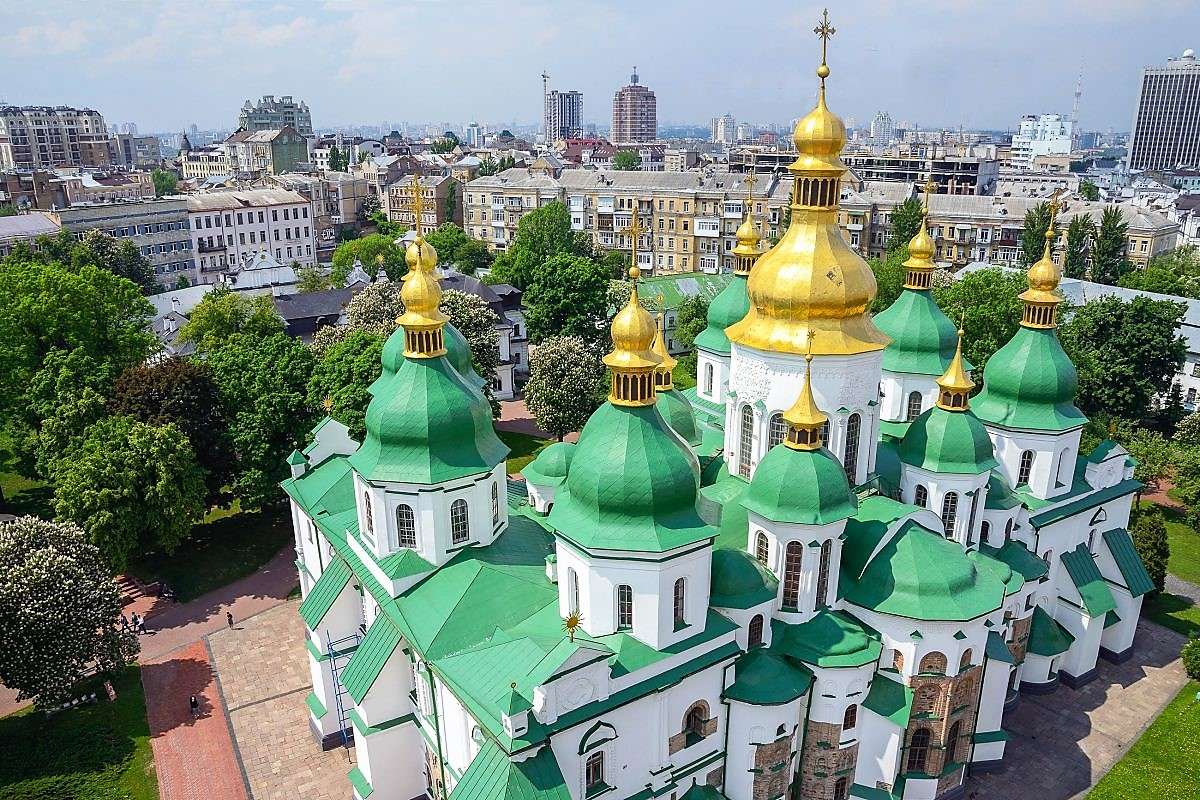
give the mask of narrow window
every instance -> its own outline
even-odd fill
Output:
[[[585,794],[591,794],[605,787],[604,772],[604,754],[602,751],[594,753],[588,757],[585,766]]]
[[[943,675],[946,673],[947,661],[946,657],[940,652],[931,652],[922,658],[919,664],[918,671],[921,674]]]
[[[499,495],[498,484],[494,482],[491,485],[491,503],[493,524],[495,525],[499,522],[500,518]]]
[[[764,620],[762,614],[757,614],[750,620],[748,635],[748,647],[753,648],[759,646],[763,643],[763,634]]]
[[[705,365],[704,380],[705,394],[712,398],[714,389],[714,369],[713,364],[709,363]]]
[[[913,391],[908,395],[906,417],[909,422],[913,421],[919,417],[922,412],[922,405],[923,399],[920,391]]]
[[[949,763],[958,763],[958,757],[959,742],[961,727],[961,721],[956,721],[951,727],[948,734],[945,749],[946,753],[945,760]]]
[[[824,447],[828,447],[830,440],[830,424],[827,419],[821,426],[819,436],[820,434],[820,440]]]
[[[768,449],[772,448],[781,443],[784,439],[787,431],[787,427],[783,420],[782,413],[776,413],[771,416],[769,424]]]
[[[923,773],[926,765],[930,738],[930,732],[928,728],[920,728],[913,733],[910,740],[906,763],[906,773]]]
[[[856,484],[859,437],[861,418],[858,413],[853,413],[847,420],[846,438],[844,452],[844,464],[847,477],[852,486]]]
[[[413,509],[407,504],[397,505],[396,513],[397,535],[397,546],[403,548],[415,548],[417,544],[416,540],[415,517]]]
[[[363,492],[363,507],[365,530],[368,539],[374,543],[374,523],[372,509],[371,498],[369,492]]]
[[[456,544],[465,542],[469,539],[468,509],[466,501],[462,499],[458,499],[453,502],[451,506],[451,521],[452,543]]]
[[[987,540],[990,530],[990,525],[988,521],[982,521],[981,524],[981,542],[985,542]]]
[[[784,609],[795,610],[798,605],[799,586],[803,551],[803,545],[798,542],[791,542],[786,546],[784,564],[784,580],[782,602]]]
[[[893,653],[893,668],[898,672],[903,672],[905,663],[904,657],[902,652],[896,649]]]
[[[753,412],[749,405],[743,407],[742,411],[738,460],[738,466],[739,474],[743,477],[750,477],[750,473],[752,438]]]
[[[1005,544],[1009,541],[1011,537],[1013,525],[1013,521],[1011,518],[1006,521],[1005,530]]]
[[[704,737],[704,729],[707,718],[706,710],[703,704],[698,703],[689,709],[685,716],[684,725],[684,730],[689,736],[700,737]]]
[[[842,777],[835,782],[833,796],[833,800],[848,800],[848,778]]]
[[[675,581],[673,591],[673,607],[674,623],[676,630],[685,626],[685,578],[680,578]]]
[[[815,606],[816,610],[822,608],[828,605],[827,598],[828,592],[830,561],[832,545],[830,541],[827,540],[822,543],[821,547]]]
[[[617,588],[617,626],[618,630],[623,630],[632,628],[633,624],[633,594],[630,585],[619,585]]]
[[[756,537],[755,557],[764,566],[768,565],[769,557],[769,547],[767,538],[764,533],[760,531]]]
[[[960,659],[959,670],[960,673],[968,669],[972,666],[972,651],[968,648],[962,655]]]
[[[1017,481],[1018,486],[1027,484],[1029,480],[1033,463],[1034,455],[1032,450],[1027,450],[1021,453]]]
[[[851,704],[846,710],[844,714],[843,725],[843,730],[849,730],[855,728],[857,723],[857,704]]]
[[[947,539],[953,537],[957,509],[958,499],[957,493],[949,492],[945,495],[941,514],[944,527],[944,534]]]
[[[923,485],[917,485],[914,494],[914,505],[924,508],[928,506],[928,489]]]
[[[569,613],[576,613],[580,611],[579,594],[578,577],[576,571],[572,568],[568,568],[568,587],[570,606],[568,610]]]

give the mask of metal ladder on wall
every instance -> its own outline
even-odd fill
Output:
[[[340,733],[344,747],[348,747],[351,737],[349,732],[348,705],[343,699],[347,692],[341,680],[341,673],[352,656],[362,637],[356,633],[349,636],[334,640],[328,640],[327,651],[327,658],[333,678],[334,701]]]

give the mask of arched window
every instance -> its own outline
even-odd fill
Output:
[[[987,542],[990,530],[990,526],[989,522],[985,520],[981,522],[981,542]]]
[[[784,609],[793,610],[797,609],[803,549],[803,544],[793,541],[788,544],[785,550],[782,604]]]
[[[958,495],[953,492],[948,492],[944,498],[941,517],[943,522],[944,530],[944,534],[946,538],[953,538],[954,528],[956,517],[958,501]]]
[[[685,626],[685,578],[680,578],[675,581],[673,589],[673,609],[674,623],[676,630]]]
[[[495,481],[491,485],[491,503],[493,524],[497,524],[500,519],[499,492],[498,485]]]
[[[905,664],[905,660],[902,652],[896,649],[893,653],[893,668],[898,672],[903,672]]]
[[[770,417],[768,439],[768,449],[773,447],[783,442],[787,432],[787,425],[785,424],[781,413],[775,413]]]
[[[700,702],[691,706],[685,715],[683,729],[690,736],[703,737],[708,715],[707,704]]]
[[[755,556],[758,561],[765,566],[769,563],[769,546],[767,538],[762,531],[757,533],[755,542]]]
[[[417,548],[416,538],[415,515],[413,510],[408,504],[399,504],[396,509],[397,546],[403,548]]]
[[[714,391],[714,368],[712,363],[705,363],[704,378],[705,394],[712,398]]]
[[[914,494],[914,505],[924,508],[928,506],[928,489],[923,485],[918,484],[915,489]]]
[[[468,508],[466,501],[460,498],[452,503],[450,516],[451,522],[452,544],[459,544],[467,541],[469,537]]]
[[[633,597],[632,588],[628,585],[619,585],[617,588],[617,626],[618,630],[632,629],[633,625]]]
[[[913,391],[908,395],[906,414],[906,419],[910,422],[916,420],[922,412],[923,397],[919,391]]]
[[[1005,529],[1005,544],[1011,537],[1013,526],[1013,521],[1010,517],[1006,522]]]
[[[1071,449],[1067,447],[1060,456],[1057,480],[1058,485],[1065,485],[1069,483],[1071,479],[1074,462]]]
[[[845,776],[837,779],[834,785],[833,800],[848,800],[848,780]]]
[[[857,704],[852,704],[846,708],[844,715],[843,724],[843,730],[849,730],[855,728],[857,723]]]
[[[585,794],[590,794],[602,789],[605,785],[604,768],[604,751],[599,751],[590,755],[585,762]]]
[[[945,761],[948,763],[959,763],[958,757],[959,743],[961,728],[961,721],[955,721],[951,727],[948,733],[945,745]]]
[[[816,590],[815,609],[819,609],[828,605],[827,597],[828,593],[830,561],[832,545],[830,541],[826,540],[821,545],[818,577]]]
[[[911,736],[906,762],[906,773],[923,773],[926,767],[930,738],[930,730],[926,728],[918,728]]]
[[[749,624],[748,637],[748,647],[753,648],[759,646],[763,643],[763,632],[764,620],[762,614],[757,614],[751,620]]]
[[[962,655],[960,659],[959,670],[960,673],[968,669],[972,666],[972,658],[973,654],[971,649],[967,649]]]
[[[751,407],[747,405],[742,408],[738,460],[738,472],[743,477],[750,477],[751,453],[753,430],[753,413]]]
[[[1020,486],[1028,483],[1033,465],[1034,454],[1032,450],[1027,450],[1022,453],[1020,457],[1017,481],[1017,485]]]
[[[568,590],[569,604],[568,613],[576,613],[580,611],[578,576],[574,568],[568,568]]]
[[[374,535],[374,524],[371,497],[369,492],[363,491],[363,510],[365,527],[364,531],[371,542],[375,542]]]
[[[844,451],[844,462],[846,474],[851,485],[857,485],[857,465],[859,446],[859,438],[861,419],[859,413],[854,413],[847,419],[846,435]]]
[[[942,653],[934,651],[927,654],[920,661],[918,672],[922,674],[944,675],[946,671],[947,663],[946,657]]]

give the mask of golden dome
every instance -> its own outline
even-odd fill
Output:
[[[967,398],[971,390],[975,387],[975,383],[966,372],[963,365],[962,350],[962,339],[964,331],[959,328],[956,351],[945,373],[936,380],[936,384],[940,387],[939,397],[936,404],[945,410],[958,411],[965,410],[967,406]]]
[[[815,450],[821,447],[820,432],[822,427],[829,419],[816,405],[811,386],[812,356],[810,352],[806,357],[806,370],[801,392],[794,404],[783,413],[783,420],[788,423],[790,431],[783,444],[790,448],[800,450]]]
[[[425,240],[419,234],[406,249],[405,259],[410,274],[420,266],[426,266],[431,270],[437,267],[438,261],[438,255],[434,247]]]
[[[847,132],[843,121],[826,106],[824,76],[818,94],[817,106],[804,117],[797,122],[793,132],[793,142],[798,154],[796,161],[791,165],[791,169],[824,170],[838,170],[840,175],[846,169],[838,156],[847,142]],[[829,68],[823,64],[825,75]]]
[[[437,263],[436,251],[419,234],[406,252],[406,260],[410,268],[402,285],[400,295],[406,311],[397,319],[397,323],[406,330],[405,356],[426,358],[444,355],[445,351],[442,329],[448,318],[439,308],[442,296],[440,283],[434,271]]]
[[[1053,259],[1052,246],[1056,236],[1055,219],[1059,206],[1057,192],[1052,198],[1050,204],[1050,219],[1045,236],[1045,243],[1042,258],[1030,267],[1027,274],[1028,289],[1018,296],[1024,303],[1022,325],[1035,328],[1055,328],[1057,305],[1063,302],[1057,291],[1062,274]]]
[[[657,370],[670,374],[677,364],[677,360],[670,354],[666,344],[664,332],[665,328],[664,315],[660,312],[657,317],[656,334],[651,349],[658,361]]]
[[[936,268],[932,261],[936,246],[928,231],[927,217],[923,217],[919,232],[910,240],[908,247],[910,258],[904,266],[915,267],[927,266],[930,270]]]
[[[758,245],[760,238],[748,207],[745,219],[736,230],[735,235],[737,244],[732,253],[738,256],[755,257],[759,255]]]
[[[633,282],[628,303],[614,318],[611,325],[611,336],[613,344],[613,350],[603,358],[604,363],[611,368],[646,369],[653,368],[659,363],[659,359],[651,350],[657,331],[653,318],[640,304],[636,282],[641,273],[637,267],[630,267],[629,274]]]

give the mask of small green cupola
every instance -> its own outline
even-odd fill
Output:
[[[733,251],[735,263],[730,282],[709,304],[706,328],[696,338],[695,343],[698,348],[727,356],[731,351],[730,343],[725,333],[725,329],[741,321],[751,309],[747,288],[748,277],[759,255],[760,238],[756,228],[752,212],[754,169],[745,178],[748,187],[744,220],[735,233],[737,244]]]
[[[692,447],[701,445],[701,437],[697,427],[692,406],[683,394],[674,387],[673,374],[677,361],[670,353],[666,345],[664,318],[661,312],[658,316],[658,329],[651,351],[658,357],[659,363],[654,372],[657,403],[660,412],[671,428]]]

